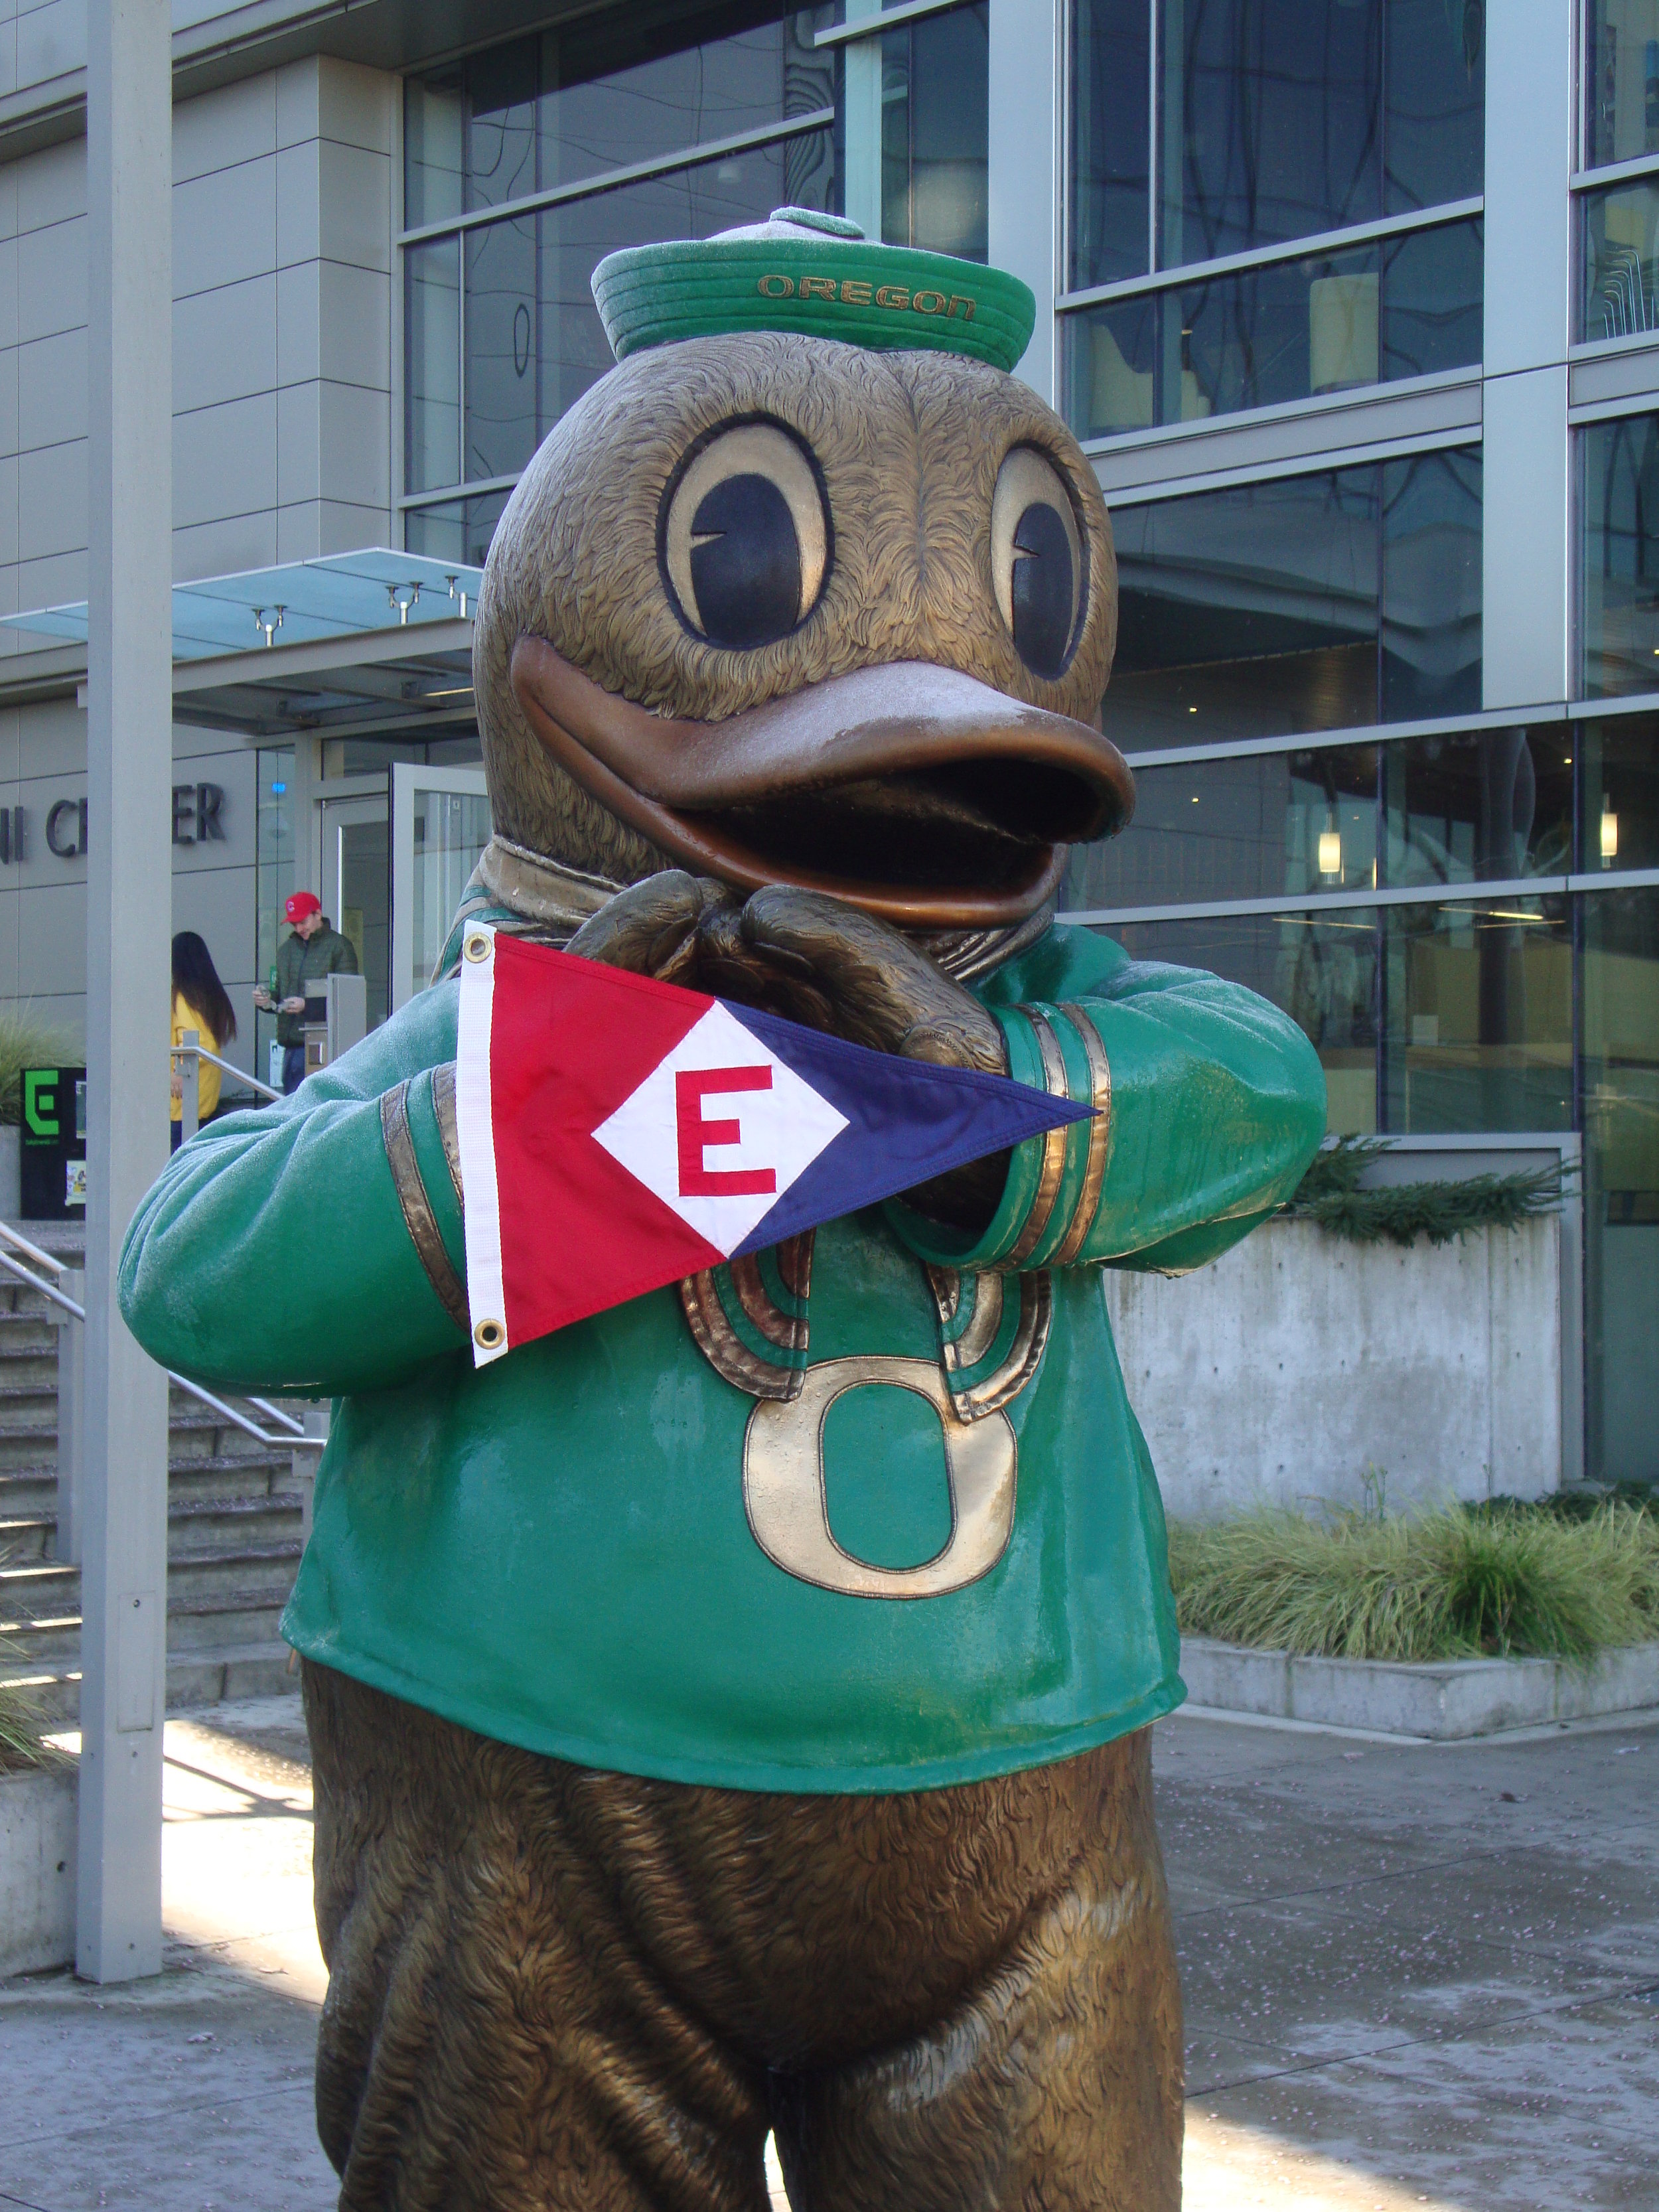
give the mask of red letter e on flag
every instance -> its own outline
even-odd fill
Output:
[[[679,1193],[681,1196],[765,1195],[776,1191],[775,1170],[717,1170],[706,1166],[705,1148],[739,1144],[742,1127],[737,1119],[714,1121],[703,1119],[704,1094],[768,1091],[773,1087],[771,1066],[681,1071],[676,1073],[676,1094]]]

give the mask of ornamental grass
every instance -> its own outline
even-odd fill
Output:
[[[0,1008],[0,1126],[16,1125],[21,1120],[21,1071],[29,1066],[54,1066],[76,1059],[76,1054],[60,1030],[39,1018],[27,1004]]]
[[[1181,1631],[1244,1646],[1313,1656],[1395,1661],[1455,1660],[1484,1656],[1547,1656],[1585,1662],[1604,1649],[1659,1639],[1659,1513],[1614,1498],[1583,1518],[1507,1501],[1471,1511],[1456,1506],[1410,1518],[1342,1515],[1321,1522],[1279,1510],[1218,1525],[1171,1524],[1170,1565]]]

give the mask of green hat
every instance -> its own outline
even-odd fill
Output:
[[[756,331],[787,331],[878,349],[927,349],[958,353],[1011,372],[1030,342],[1036,313],[1034,295],[1012,275],[955,257],[869,241],[857,224],[834,216],[791,206],[774,211],[767,222],[724,232],[708,240],[671,241],[618,251],[599,262],[591,284],[605,333],[618,362],[636,351],[692,337]]]

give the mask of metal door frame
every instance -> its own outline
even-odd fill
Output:
[[[489,798],[485,772],[482,766],[438,767],[407,763],[390,763],[391,1008],[393,1013],[414,994],[402,988],[413,963],[413,932],[414,804],[416,790]]]

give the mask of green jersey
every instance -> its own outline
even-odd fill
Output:
[[[836,1793],[943,1786],[1064,1757],[1142,1725],[1182,1697],[1158,1490],[1119,1368],[1100,1283],[1103,1265],[1182,1271],[1222,1252],[1290,1195],[1323,1132],[1323,1076],[1303,1032],[1254,994],[1193,971],[1134,963],[1104,938],[1056,927],[978,988],[1003,1028],[1014,1075],[1097,1105],[1097,1116],[1017,1147],[999,1213],[981,1237],[943,1229],[899,1202],[833,1222],[816,1239],[617,1306],[474,1370],[465,1334],[461,1191],[452,1132],[458,986],[439,982],[280,1106],[223,1118],[178,1154],[132,1222],[120,1264],[122,1310],[152,1356],[220,1387],[339,1398],[316,1490],[313,1529],[283,1627],[301,1653],[495,1738],[592,1765],[703,1784]]]

